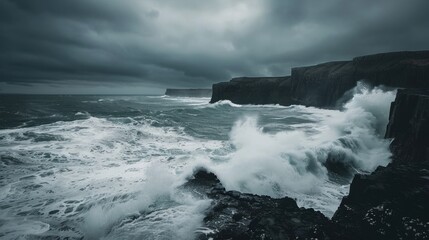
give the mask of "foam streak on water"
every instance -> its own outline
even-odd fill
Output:
[[[204,211],[210,203],[178,188],[195,167],[202,166],[214,171],[227,189],[278,197],[289,196],[295,198],[300,206],[312,207],[331,217],[347,190],[352,174],[359,172],[369,172],[389,162],[388,142],[382,138],[387,121],[389,106],[394,97],[394,92],[388,92],[359,85],[352,99],[344,105],[341,111],[299,106],[284,107],[275,105],[257,106],[234,104],[228,101],[212,104],[203,98],[185,98],[130,96],[31,97],[19,100],[32,107],[19,109],[11,104],[3,103],[0,136],[0,237],[11,238],[28,237],[32,238],[67,237],[71,238],[106,239],[188,239],[203,228]]]

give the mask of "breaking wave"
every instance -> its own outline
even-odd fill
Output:
[[[352,99],[343,105],[343,110],[326,110],[309,107],[295,106],[290,109],[312,121],[293,125],[293,130],[271,133],[264,131],[264,127],[258,125],[258,117],[244,117],[235,123],[230,133],[230,140],[234,150],[230,153],[225,161],[204,163],[205,167],[215,172],[227,189],[237,190],[257,194],[269,195],[273,197],[291,196],[300,199],[305,198],[311,202],[299,201],[303,206],[326,206],[321,208],[315,207],[330,217],[338,205],[341,197],[347,193],[346,189],[340,187],[332,193],[336,196],[326,195],[326,185],[332,184],[340,178],[348,182],[356,172],[372,172],[378,165],[386,166],[390,160],[389,141],[383,138],[385,128],[387,123],[390,103],[394,100],[395,93],[382,90],[378,88],[370,89],[360,84],[356,89],[356,93]],[[316,203],[311,199],[325,194],[320,198],[322,202]]]

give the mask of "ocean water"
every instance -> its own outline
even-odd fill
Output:
[[[191,239],[196,232],[207,231],[202,224],[205,209],[210,205],[210,200],[200,198],[180,188],[196,167],[203,167],[215,173],[227,189],[275,197],[289,196],[296,199],[299,206],[314,208],[331,217],[349,188],[350,180],[355,172],[372,172],[377,166],[389,164],[389,141],[382,138],[388,118],[390,102],[394,100],[395,92],[368,88],[361,84],[350,93],[352,97],[343,103],[341,110],[327,110],[301,106],[253,105],[239,105],[226,101],[210,104],[208,98],[179,98],[164,96],[114,96],[0,95],[0,238],[9,239],[139,239]]]

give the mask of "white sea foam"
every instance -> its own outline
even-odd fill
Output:
[[[389,116],[390,104],[394,99],[396,95],[396,90],[389,91],[385,91],[381,88],[370,88],[362,82],[358,82],[358,84],[355,89],[355,93],[350,101],[344,105],[345,109],[350,111],[353,109],[361,109],[365,112],[371,114],[374,119],[376,120],[372,120],[372,126],[380,136],[384,135],[388,121]],[[367,116],[367,118],[371,118],[371,116]]]
[[[305,191],[305,192],[314,191],[315,182],[318,182],[317,171],[313,173],[307,170],[306,154],[306,142],[308,141],[304,133],[300,131],[286,132],[281,132],[274,134],[266,134],[257,124],[256,118],[249,117],[237,122],[234,126],[231,132],[231,141],[237,150],[231,154],[228,162],[220,164],[215,167],[215,171],[223,182],[227,188],[260,194],[267,194],[273,196],[283,195],[286,191],[291,190],[300,192]],[[317,161],[313,164],[319,164]]]
[[[232,107],[242,107],[243,105],[233,103],[229,100],[222,100],[207,106],[208,107],[213,107],[224,106],[226,105]]]
[[[156,209],[132,221],[124,220],[119,224],[112,228],[111,232],[104,239],[176,239],[183,240],[192,239],[197,230],[201,228],[205,210],[206,210],[210,203],[210,200],[197,200],[195,199],[189,200],[189,197],[185,198],[179,195],[172,195],[173,198],[176,204],[169,205],[162,208]]]
[[[175,204],[174,211],[164,211],[161,216],[143,220],[141,224],[163,226],[167,229],[173,229],[179,239],[186,239],[185,235],[191,236],[194,230],[200,226],[203,215],[203,208],[207,206],[206,201],[188,199],[184,196],[179,197],[172,189],[184,179],[176,177],[175,173],[193,156],[202,155],[221,146],[220,141],[204,141],[187,136],[180,127],[154,127],[149,119],[104,119],[90,116],[88,119],[65,122],[60,122],[21,129],[12,129],[0,130],[0,159],[7,155],[22,160],[21,166],[11,168],[14,172],[6,172],[6,168],[0,169],[4,177],[0,183],[0,192],[4,193],[1,204],[7,206],[0,214],[7,216],[28,215],[39,212],[50,219],[57,219],[67,218],[70,223],[84,221],[85,224],[77,226],[90,238],[108,237],[107,232],[114,228],[114,234],[119,234],[125,227],[116,226],[132,215],[149,210],[158,212],[162,209],[151,209],[160,201],[168,201]],[[17,237],[35,233],[32,226],[25,224],[10,233]],[[39,136],[49,136],[48,140],[38,141]],[[11,223],[18,221],[22,217],[10,218]],[[18,229],[28,226],[28,232]],[[16,199],[19,199],[20,204],[16,204]],[[9,229],[10,225],[3,225]]]
[[[88,212],[85,217],[85,222],[83,227],[85,230],[87,236],[91,239],[97,239],[105,235],[115,223],[132,214],[137,214],[141,211],[147,210],[151,204],[153,204],[161,197],[168,197],[172,193],[174,181],[174,177],[165,166],[158,164],[155,164],[147,169],[146,174],[147,181],[143,183],[141,188],[130,200],[122,202],[115,201],[112,199],[109,201],[105,201],[104,199],[100,199],[101,202],[95,204]]]
[[[25,235],[39,235],[49,230],[50,226],[49,224],[40,221],[36,221],[24,219],[4,219],[0,221],[1,224],[0,229],[0,236],[6,239],[20,239],[20,236]]]
[[[184,103],[191,106],[197,106],[208,105],[210,100],[210,98],[206,97],[177,97],[167,96],[162,99]]]
[[[76,111],[75,116],[85,116],[90,117],[90,114],[87,112],[77,112]]]

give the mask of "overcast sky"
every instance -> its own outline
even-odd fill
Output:
[[[221,0],[214,1],[191,0],[80,0],[62,1],[58,0],[0,0],[1,42],[0,51],[0,92],[43,93],[161,93],[165,87],[210,87],[213,82],[226,81],[235,76],[268,76],[289,75],[291,67],[307,65],[334,60],[347,60],[359,55],[390,51],[429,49],[429,0]]]

